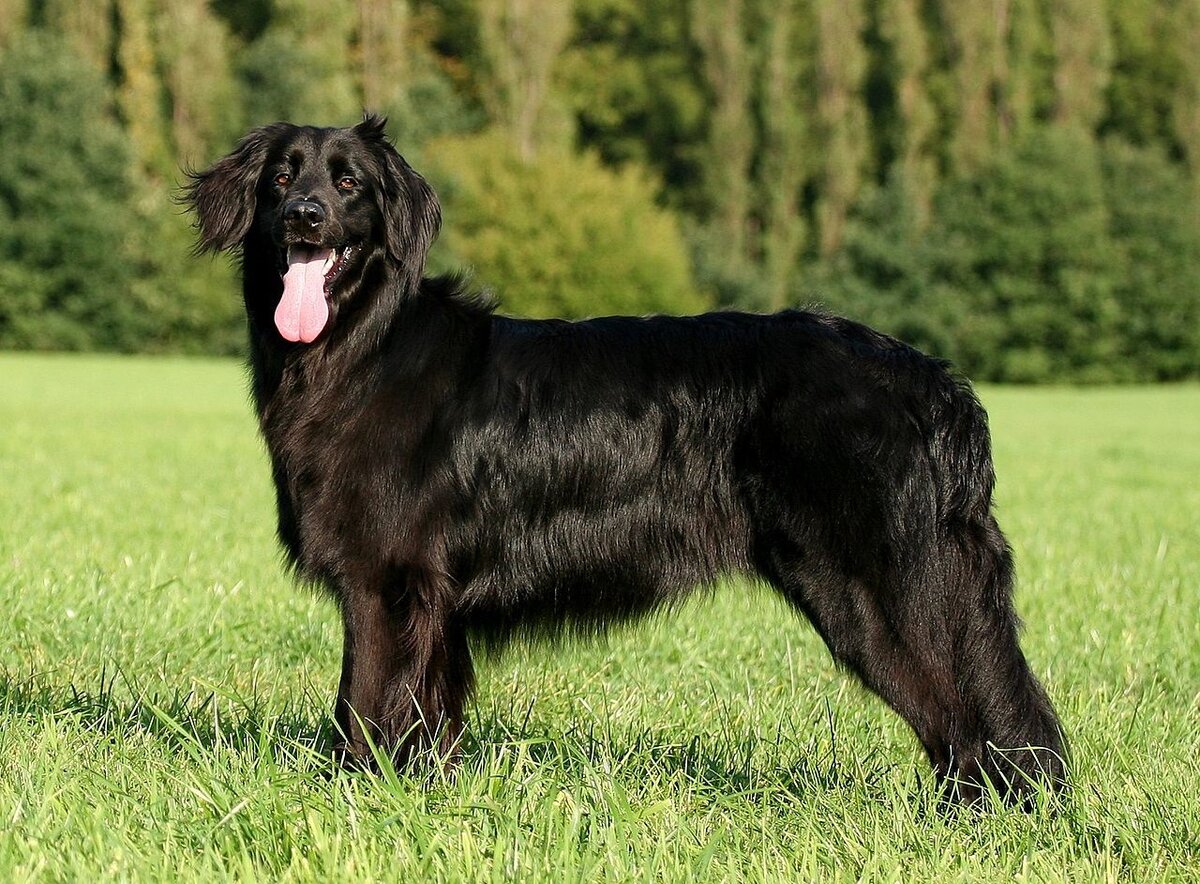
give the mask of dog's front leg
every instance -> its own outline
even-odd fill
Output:
[[[430,611],[422,603],[417,611],[410,611],[403,633],[401,667],[389,686],[385,715],[392,753],[397,765],[410,766],[423,760],[426,764],[450,766],[457,762],[464,723],[464,705],[472,685],[473,669],[465,633],[457,624]]]
[[[381,593],[344,588],[341,593],[344,634],[342,669],[334,717],[337,730],[334,753],[337,761],[347,767],[374,766],[370,745],[387,750],[385,706],[388,686],[395,676],[399,654],[386,598]]]
[[[464,629],[446,612],[448,595],[441,586],[411,576],[379,592],[343,593],[345,640],[342,675],[335,718],[343,738],[336,751],[344,764],[373,766],[370,743],[392,758],[398,767],[405,767],[433,751],[432,762],[451,763],[456,759],[463,726],[463,708],[472,685],[473,669]]]

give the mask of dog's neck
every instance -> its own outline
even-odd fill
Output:
[[[271,405],[285,385],[290,393],[328,399],[330,415],[350,406],[377,391],[381,385],[418,384],[431,373],[458,363],[461,354],[451,352],[450,342],[480,342],[492,315],[490,307],[463,297],[457,279],[423,278],[414,285],[406,283],[398,268],[381,252],[367,257],[357,278],[350,283],[358,290],[341,299],[324,333],[310,345],[283,340],[272,319],[282,285],[267,261],[247,259],[244,263],[243,286],[251,351],[252,391],[261,422],[270,420]],[[449,333],[465,324],[473,327],[476,333],[467,335]]]
[[[254,399],[260,413],[266,409],[286,377],[302,378],[343,373],[339,366],[377,355],[379,345],[405,293],[386,263],[373,255],[366,259],[356,280],[350,282],[362,291],[374,291],[378,295],[348,311],[340,309],[337,301],[333,303],[329,325],[318,339],[311,343],[294,343],[283,338],[275,324],[274,313],[282,291],[282,282],[270,258],[256,252],[261,248],[248,240],[243,263],[243,297],[247,315]],[[269,254],[273,249],[265,247],[260,250]]]

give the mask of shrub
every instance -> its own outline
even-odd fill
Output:
[[[423,164],[443,201],[447,229],[434,266],[466,265],[473,268],[481,282],[495,291],[504,309],[524,315],[575,317],[608,313],[686,313],[704,309],[706,302],[693,288],[685,245],[674,215],[653,203],[654,184],[634,165],[614,173],[589,154],[545,153],[525,164],[502,136],[493,132],[440,139],[425,147]]]
[[[164,192],[157,196],[150,212],[141,216],[131,236],[129,252],[135,275],[130,293],[151,321],[139,349],[148,352],[173,352],[232,355],[244,353],[246,345],[245,313],[234,263],[228,256],[196,257],[193,252],[195,237],[191,222]]]
[[[868,192],[847,225],[844,248],[827,261],[810,265],[801,276],[796,301],[811,303],[859,320],[895,336],[931,354],[950,357],[958,355],[957,330],[963,325],[966,308],[960,293],[933,275],[933,256],[930,243],[916,223],[911,195],[901,176],[894,176],[885,186]]]

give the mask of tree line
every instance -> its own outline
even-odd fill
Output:
[[[240,312],[228,264],[191,258],[189,226],[170,197],[186,167],[201,167],[226,151],[248,127],[279,119],[335,125],[355,122],[364,107],[386,113],[399,148],[434,184],[444,203],[447,228],[431,260],[435,270],[468,265],[508,311],[536,315],[693,311],[717,305],[759,310],[811,304],[858,318],[955,361],[976,378],[1023,382],[1169,380],[1200,375],[1200,52],[1200,0],[330,0],[0,0],[0,298],[0,347],[235,352],[241,347]]]

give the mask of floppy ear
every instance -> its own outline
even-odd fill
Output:
[[[423,276],[427,254],[437,236],[441,223],[441,208],[435,193],[423,177],[414,171],[387,140],[384,131],[387,119],[368,113],[354,130],[366,142],[373,145],[381,161],[381,187],[377,197],[385,228],[385,244],[390,257],[403,268],[407,289],[415,288]]]
[[[256,189],[264,167],[270,146],[286,127],[282,124],[274,124],[253,130],[240,141],[233,152],[202,172],[187,172],[191,182],[185,186],[181,200],[195,215],[194,225],[199,235],[198,250],[202,252],[233,249],[240,245],[252,223],[256,207]]]

